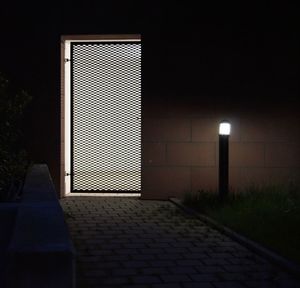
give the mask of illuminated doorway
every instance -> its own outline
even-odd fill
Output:
[[[141,187],[141,46],[140,37],[127,35],[115,37],[111,36],[100,39],[64,39],[64,153],[64,194],[86,194],[95,193],[107,195],[140,195]]]

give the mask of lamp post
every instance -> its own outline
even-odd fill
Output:
[[[229,137],[231,128],[231,124],[227,121],[223,120],[219,125],[219,194],[221,199],[224,199],[228,194],[228,179],[229,153]]]

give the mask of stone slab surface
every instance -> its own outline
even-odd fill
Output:
[[[228,287],[232,288],[239,287],[245,288],[272,287],[292,288],[300,287],[300,281],[271,263],[219,232],[211,228],[195,217],[186,213],[168,201],[162,201],[142,200],[134,198],[76,197],[68,197],[60,201],[65,213],[67,223],[77,251],[77,287],[125,287],[172,288],[205,287],[213,288]]]

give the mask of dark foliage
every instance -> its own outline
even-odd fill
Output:
[[[0,72],[0,201],[6,201],[15,200],[25,174],[26,169],[29,163],[27,153],[22,146],[22,136],[21,125],[25,108],[31,100],[31,96],[23,90],[17,90]]]

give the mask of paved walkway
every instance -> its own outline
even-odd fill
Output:
[[[61,200],[78,255],[77,267],[78,271],[77,283],[79,287],[86,288],[90,287],[155,288],[201,288],[274,287],[300,287],[300,282],[295,281],[291,276],[227,237],[212,229],[200,221],[187,214],[168,201],[153,201],[128,198],[76,197],[69,197]]]

